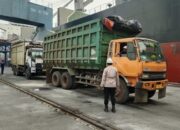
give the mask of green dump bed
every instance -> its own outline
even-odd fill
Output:
[[[102,69],[105,67],[109,42],[113,39],[115,39],[119,38],[118,34],[116,33],[109,32],[108,30],[104,28],[102,23],[100,19],[96,19],[77,26],[72,27],[64,30],[62,30],[52,35],[45,37],[44,42],[44,64],[46,68],[49,67],[68,67],[78,69]]]

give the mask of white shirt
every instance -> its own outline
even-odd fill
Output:
[[[104,69],[102,79],[100,87],[101,86],[102,87],[106,87],[115,88],[119,86],[120,85],[119,76],[116,68],[111,65],[112,66],[108,66]]]

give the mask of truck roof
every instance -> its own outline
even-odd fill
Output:
[[[26,49],[31,48],[43,48],[42,42],[34,41],[29,41],[25,40],[27,41],[23,40],[25,41],[17,40],[13,42],[12,43],[12,48],[15,47],[20,46],[24,46]]]
[[[132,37],[130,38],[124,38],[112,40],[112,41],[117,42],[127,42],[139,39],[140,40],[148,40],[156,42],[158,42],[152,39],[141,37]]]
[[[37,44],[42,44],[42,41],[38,41],[26,40],[20,40],[19,39],[11,41],[12,44],[15,44],[29,42],[30,43],[31,42]]]

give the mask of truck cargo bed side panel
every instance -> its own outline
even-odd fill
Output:
[[[12,60],[11,61],[13,65],[24,65],[25,63],[24,59],[25,60],[24,56],[25,58],[24,52],[25,54],[25,47],[24,43],[20,43],[22,44],[18,44],[12,45],[12,54],[11,52]]]
[[[100,69],[102,70],[105,66],[107,55],[108,46],[111,39],[119,38],[118,37],[118,35],[110,32],[104,28],[102,24],[100,19],[96,19],[80,25],[64,30],[62,30],[52,35],[46,37],[44,41],[44,60],[45,66],[54,67],[68,67],[78,69],[95,69],[99,70]]]

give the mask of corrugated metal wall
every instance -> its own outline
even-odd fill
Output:
[[[180,42],[171,42],[169,43],[161,44],[162,49],[166,59],[167,63],[167,70],[168,74],[167,72],[168,80],[171,82],[179,82],[180,84]]]

